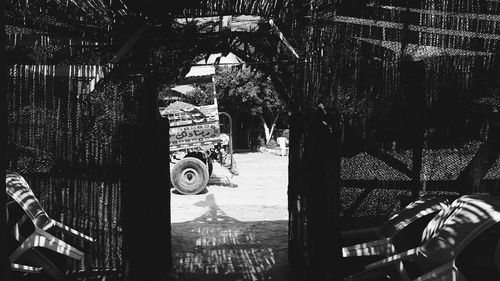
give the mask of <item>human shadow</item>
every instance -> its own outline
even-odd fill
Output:
[[[206,208],[206,212],[202,215],[189,222],[172,224],[173,268],[174,266],[172,280],[289,280],[284,278],[288,275],[287,248],[287,221],[260,221],[244,222],[227,215],[218,205],[214,194],[207,194],[204,199],[192,204],[197,207]]]

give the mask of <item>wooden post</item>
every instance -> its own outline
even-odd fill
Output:
[[[307,241],[309,245],[311,272],[315,280],[335,280],[342,276],[339,272],[340,244],[340,235],[338,223],[339,208],[340,170],[340,138],[341,132],[334,116],[328,112],[320,105],[314,114],[305,141],[306,167],[306,183],[308,187],[305,193],[309,202],[307,211],[309,236]]]
[[[340,169],[340,146],[341,132],[338,121],[334,115],[326,111],[321,104],[308,121],[296,112],[292,117],[290,137],[289,207],[290,213],[290,240],[289,249],[292,268],[297,271],[299,277],[306,277],[310,280],[340,280],[342,274],[339,266],[340,258],[340,232],[338,223],[339,209]]]
[[[129,125],[123,137],[123,160],[124,168],[122,192],[124,225],[124,251],[129,264],[129,275],[128,280],[166,280],[171,267],[170,199],[169,156],[169,149],[168,136],[169,126],[168,122],[160,117],[156,103],[155,83],[151,78],[147,78],[137,94],[139,99],[139,110],[135,124]],[[150,113],[156,111],[156,115]]]
[[[489,187],[482,184],[484,178],[497,159],[500,155],[500,120],[499,120],[498,114],[490,119],[491,125],[486,142],[481,145],[476,153],[465,169],[460,174],[457,178],[457,184],[462,194],[468,194],[476,192],[495,192],[496,187],[494,186]],[[491,188],[491,190],[485,190],[486,187]],[[489,118],[486,115],[485,118]]]
[[[300,195],[300,191],[303,184],[303,174],[299,172],[302,171],[302,139],[304,134],[305,126],[304,118],[300,112],[295,112],[291,114],[290,123],[289,150],[288,183],[288,209],[289,213],[288,258],[291,268],[299,275],[303,277],[305,264],[303,251],[305,244],[303,240],[304,214],[303,206]]]
[[[425,126],[424,122],[425,102],[425,89],[424,85],[425,75],[425,67],[424,62],[407,60],[403,60],[401,64],[401,84],[402,94],[406,96],[408,100],[408,109],[410,113],[408,120],[409,124],[409,131],[408,136],[410,137],[412,150],[412,198],[417,198],[421,187],[420,176],[422,165],[422,160],[424,144],[424,140]]]
[[[159,83],[154,73],[146,74],[142,84],[137,91],[138,109],[134,123],[128,125],[124,131],[122,152],[123,162],[122,208],[124,221],[124,254],[129,266],[128,280],[167,280],[172,265],[171,248],[170,213],[170,184],[169,161],[169,122],[161,117],[158,108],[157,88]],[[146,41],[139,41],[133,50],[133,61],[137,73],[147,73],[148,46]]]
[[[415,41],[415,35],[410,34],[409,26],[413,24],[418,24],[418,18],[411,17],[410,8],[410,1],[407,0],[405,12],[403,14],[404,19],[401,49],[401,64],[400,77],[402,94],[406,96],[408,100],[408,108],[411,113],[410,120],[410,130],[412,153],[412,197],[414,200],[418,197],[421,185],[420,180],[420,176],[422,165],[422,160],[424,144],[424,138],[425,128],[424,121],[425,99],[425,88],[424,84],[425,74],[425,63],[412,61],[411,62],[410,55],[406,53],[408,44]]]
[[[425,72],[425,65],[421,62],[417,62],[411,61],[409,54],[406,54],[409,42],[414,41],[409,31],[410,24],[416,24],[415,19],[411,19],[409,1],[406,1],[406,8],[403,14],[404,19],[401,49],[401,66],[400,73],[401,89],[402,95],[406,96],[408,100],[408,106],[411,113],[410,120],[410,132],[412,152],[412,185],[411,196],[414,200],[418,197],[420,189],[420,174],[422,166],[422,161],[424,141],[424,128],[425,90],[424,84]]]
[[[0,118],[3,132],[2,137],[2,142],[0,152],[2,156],[1,163],[2,171],[7,169],[5,156],[6,155],[8,131],[7,118],[8,109],[7,104],[7,68],[5,64],[6,59],[5,52],[5,48],[0,49],[0,105],[2,105],[0,112]],[[7,243],[8,239],[7,223],[6,204],[7,196],[5,192],[5,182],[0,200],[0,228],[2,233],[0,236],[0,253],[3,253],[0,258],[0,279],[5,280],[11,280],[10,273],[10,264],[7,252]],[[5,17],[0,17],[0,42],[5,42],[5,28],[3,22]],[[5,4],[3,1],[0,5],[0,11],[3,16],[5,9]]]

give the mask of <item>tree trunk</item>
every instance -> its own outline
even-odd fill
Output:
[[[279,116],[279,112],[278,115],[274,118],[270,129],[266,122],[263,116],[261,115],[259,115],[259,117],[262,123],[264,129],[265,137],[265,144],[267,145],[271,138],[275,128],[276,122]]]
[[[275,128],[275,124],[274,122],[271,126],[270,130],[269,131],[269,138],[266,143],[267,145],[268,140],[269,142],[273,134]]]
[[[263,116],[261,115],[259,115],[260,119],[261,119],[262,125],[264,129],[265,137],[265,144],[267,145],[271,137],[272,132],[269,128]],[[274,129],[274,125],[270,128]]]

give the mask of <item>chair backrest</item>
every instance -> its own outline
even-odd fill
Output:
[[[379,233],[384,237],[391,237],[410,224],[416,221],[421,218],[425,217],[433,213],[436,213],[444,208],[448,205],[448,201],[446,198],[442,197],[425,196],[414,201],[408,205],[402,210],[392,217],[384,224],[379,228]]]
[[[421,242],[424,243],[432,237],[436,235],[439,229],[441,228],[445,221],[444,218],[445,218],[449,216],[449,210],[450,212],[449,205],[448,207],[444,208],[438,212],[438,214],[432,218],[422,232]]]
[[[52,226],[53,222],[49,217],[32,191],[25,179],[19,174],[15,172],[7,171],[6,174],[6,193],[20,205],[33,222],[35,226],[44,230]]]
[[[500,222],[500,198],[493,196],[476,194],[474,195],[465,195],[455,200],[444,214],[435,220],[435,230],[433,235],[428,239],[420,249],[424,255],[431,256],[435,262],[445,262],[457,257],[467,245],[483,232],[486,231],[496,224]]]

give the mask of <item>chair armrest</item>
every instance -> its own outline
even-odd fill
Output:
[[[41,247],[49,249],[53,251],[70,257],[76,259],[81,260],[84,256],[83,252],[68,244],[60,239],[45,231],[35,227],[35,231],[18,246],[18,247],[9,257],[11,262],[15,261],[27,251],[37,247]]]
[[[20,272],[29,273],[40,273],[42,269],[41,267],[36,267],[24,265],[19,264],[15,263],[11,263],[11,270]]]
[[[391,238],[382,239],[365,243],[362,243],[342,248],[342,256],[345,257],[374,256],[389,256],[395,254],[395,250],[396,251]]]
[[[78,237],[91,242],[94,242],[94,239],[91,237],[77,231],[57,221],[54,221],[55,224],[54,225],[65,232],[72,235],[76,237]]]
[[[387,280],[387,276],[389,276],[393,271],[394,265],[390,265],[392,266],[378,268],[369,270],[364,270],[346,278],[345,281],[366,281],[383,280]],[[408,281],[410,280],[406,280],[404,281]]]
[[[420,258],[421,258],[421,253],[419,252],[419,248],[414,248],[404,252],[388,257],[376,262],[370,264],[365,267],[365,269],[369,270],[379,268],[387,265],[392,264],[398,263],[407,260],[416,260]]]

